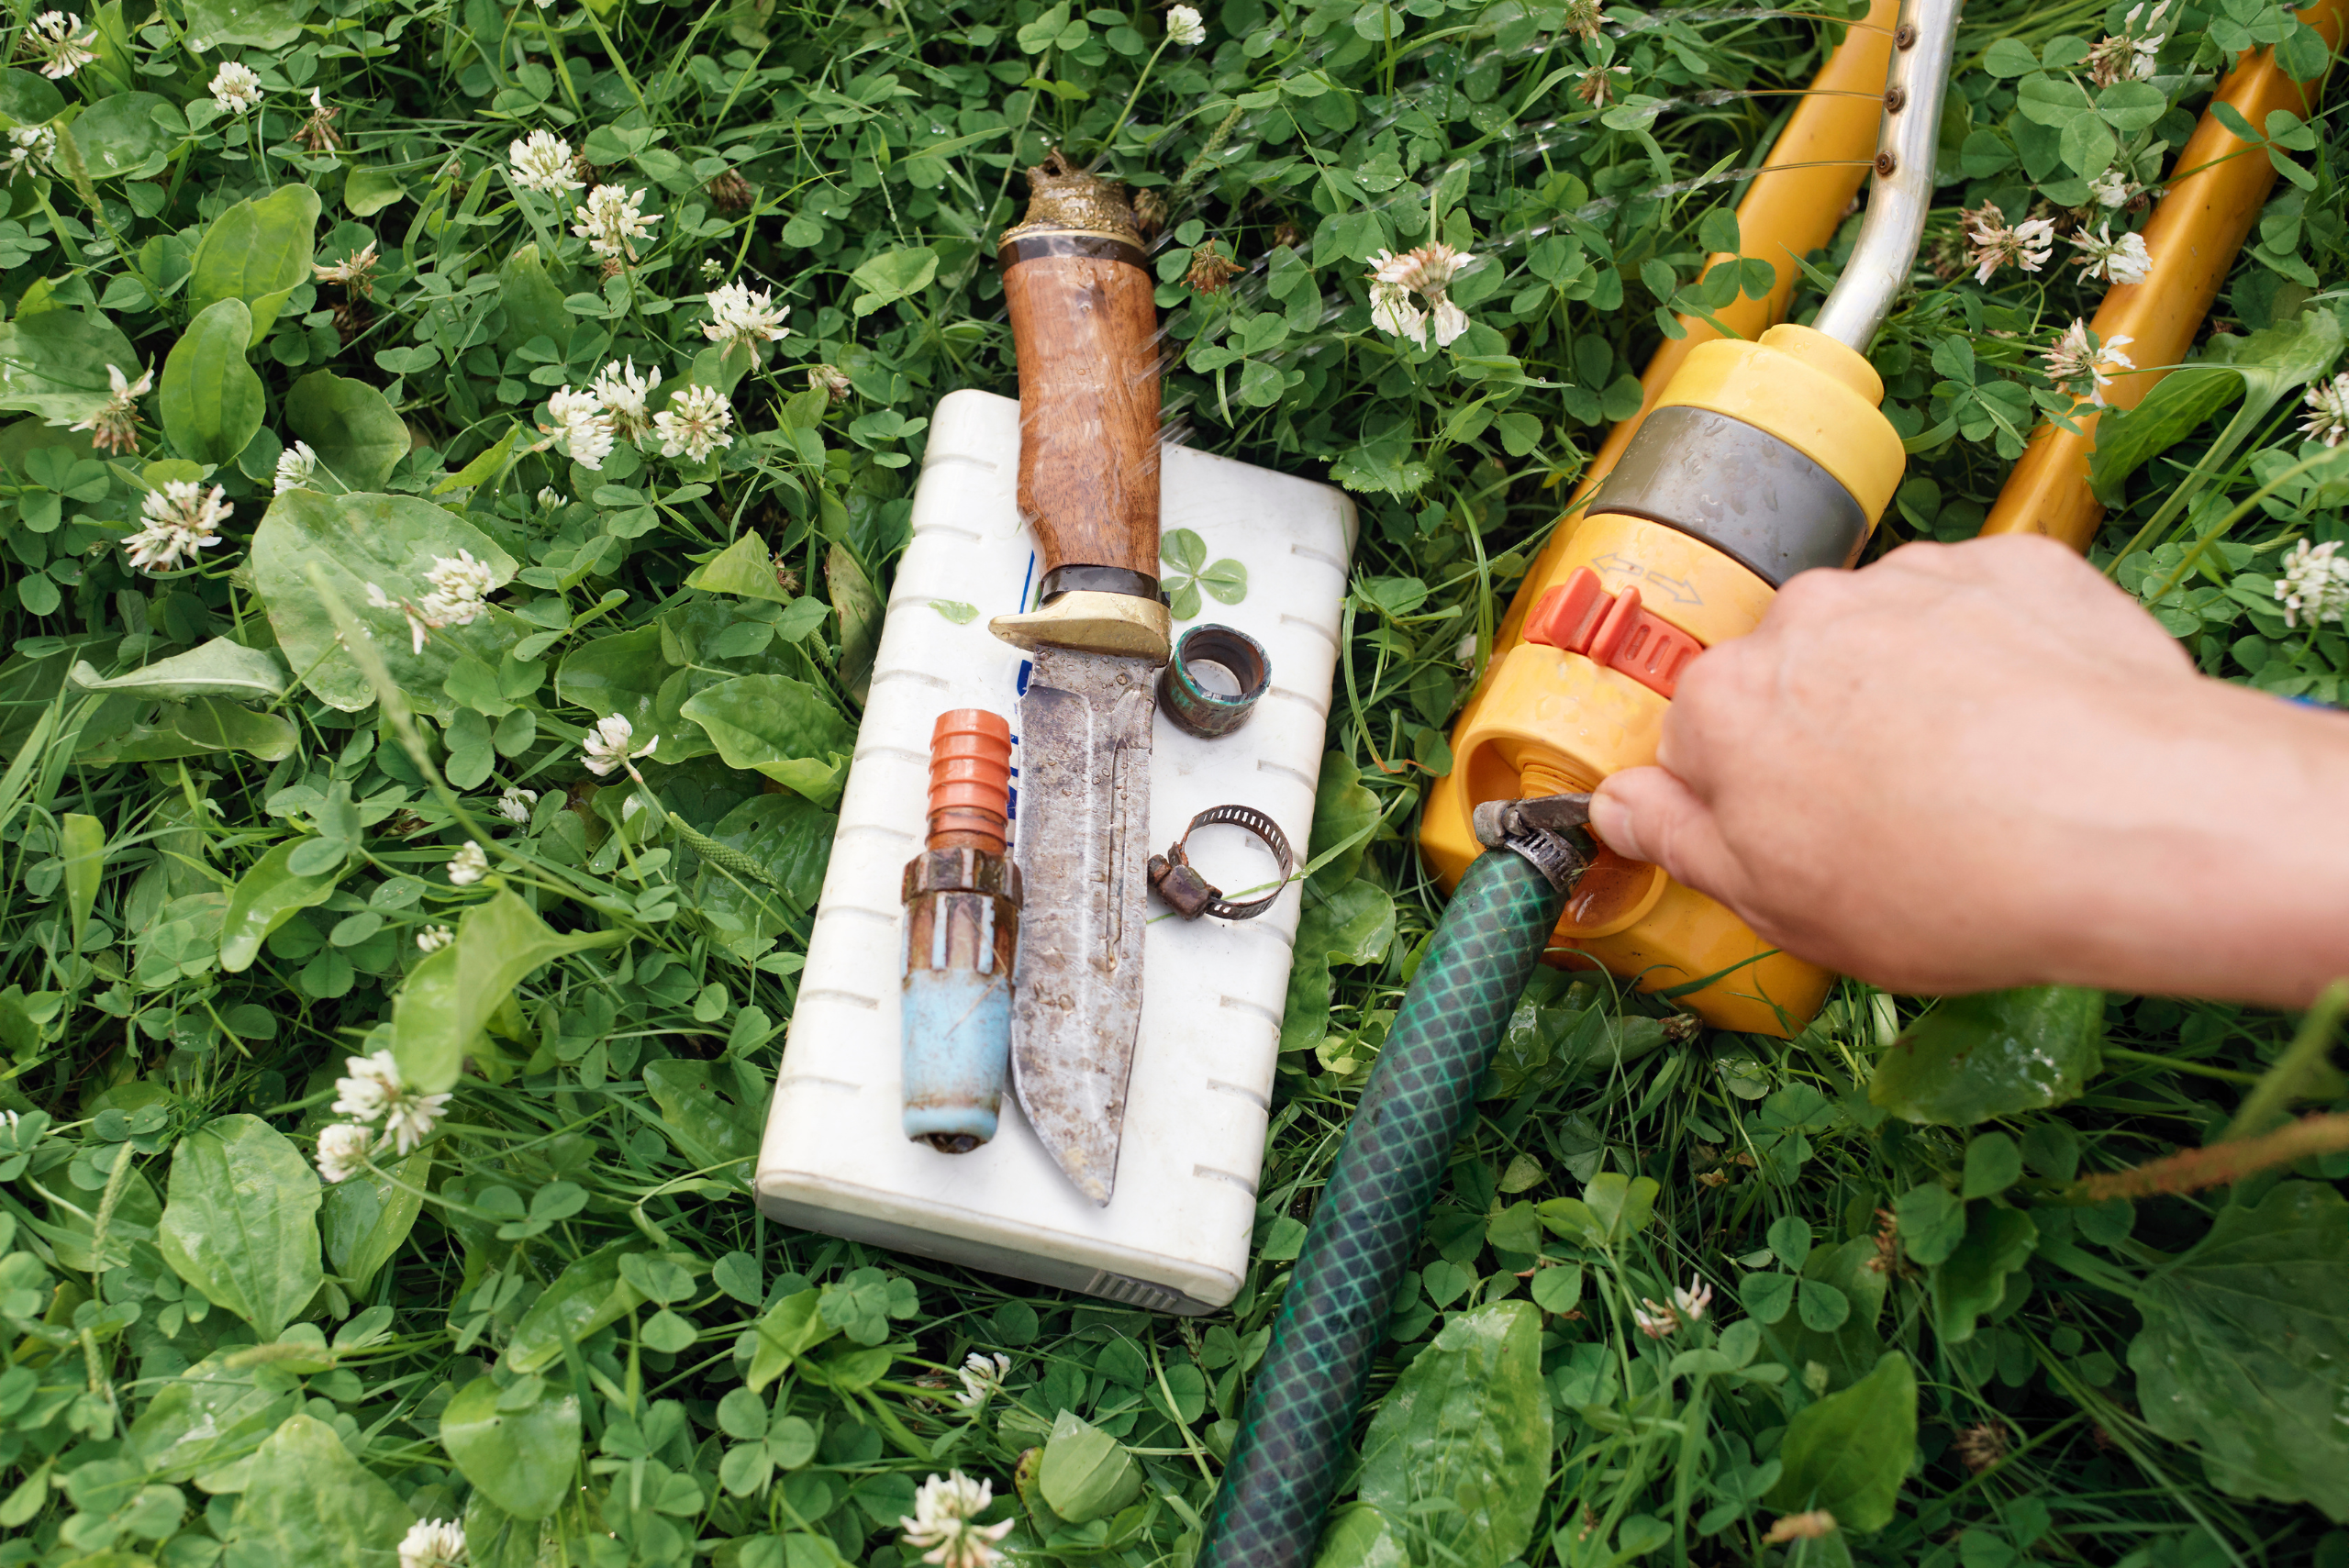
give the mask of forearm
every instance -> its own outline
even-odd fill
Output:
[[[2103,806],[2052,870],[2042,934],[2050,959],[2048,978],[2121,990],[2226,997],[2285,1006],[2305,1006],[2327,982],[2349,974],[2349,716],[2313,710],[2220,683],[2197,680],[2187,691],[2146,692],[2134,717],[2145,773]]]

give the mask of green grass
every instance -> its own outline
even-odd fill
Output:
[[[1040,1562],[1186,1562],[1314,1195],[1441,901],[1413,851],[1418,803],[1488,632],[1675,309],[1724,303],[1696,277],[1741,186],[1838,28],[1798,9],[1664,6],[1586,41],[1546,4],[1220,5],[1201,48],[1163,47],[1160,14],[1035,5],[816,6],[171,0],[84,16],[95,58],[59,83],[9,73],[0,107],[35,143],[0,225],[0,1563],[387,1563],[413,1518],[462,1518],[474,1563],[901,1564],[918,1482],[952,1468],[993,1482],[1009,1547]],[[1888,1117],[1867,1095],[1885,1044],[1934,1005],[1846,984],[1797,1040],[1665,1030],[1663,1005],[1553,974],[1529,997],[1436,1211],[1375,1388],[1457,1375],[1477,1325],[1531,1324],[1445,1439],[1388,1400],[1378,1429],[1448,1478],[1506,1429],[1511,1544],[1446,1492],[1388,1522],[1414,1562],[2125,1562],[2148,1568],[2349,1562],[2343,1399],[2341,1156],[2194,1195],[2087,1204],[2071,1184],[2338,1096],[2319,1026],[2226,1005],[2113,996],[2080,1094],[1964,1129]],[[930,406],[953,388],[1015,384],[990,243],[1052,143],[1164,199],[1168,395],[1197,446],[1347,484],[1364,520],[1321,805],[1339,839],[1377,825],[1310,890],[1333,984],[1292,998],[1262,1193],[1258,1258],[1230,1314],[1177,1322],[783,1229],[755,1216],[745,1185]],[[2104,157],[2152,182],[2234,50],[2308,37],[2265,0],[2184,12],[2148,92],[2023,117],[2017,80],[2041,72],[2052,104],[2122,10],[1977,0],[1962,32],[1930,256],[1874,353],[1913,465],[1878,540],[1971,535],[2035,418],[2068,412],[2038,353],[2101,292],[2068,266],[1975,284],[1953,246],[1960,206],[2073,205]],[[2286,627],[2271,589],[2285,548],[2342,539],[2343,477],[2299,436],[2300,383],[2331,371],[2345,227],[2331,118],[2270,129],[2288,172],[2218,306],[2278,400],[2155,429],[2095,550],[2213,675],[2335,703],[2349,660],[2339,622]],[[729,395],[732,444],[701,460],[627,446],[594,473],[543,444],[547,395],[624,358]],[[308,1173],[347,1057],[383,1050],[451,1102],[424,1148],[324,1189]],[[1475,325],[1450,350],[1413,349],[1369,326],[1364,258],[1438,236],[1491,259],[1454,291]],[[542,128],[660,219],[609,277],[550,195],[514,186],[507,146]],[[1868,1426],[1862,1464],[1898,1501],[1804,1547],[1764,1544],[1817,1434]],[[234,509],[192,567],[139,573],[122,550],[150,488],[199,478]],[[756,355],[707,341],[703,295],[726,281],[774,291],[791,332]],[[106,404],[108,367],[157,373],[135,448],[100,453],[70,427]],[[494,566],[490,611],[466,623],[426,605],[420,564],[462,549]],[[582,739],[615,711],[662,741],[634,784],[583,767]],[[1630,1314],[1697,1274],[1717,1293],[1706,1322],[1660,1344]],[[1653,1219],[1592,1233],[1566,1203],[1653,1181]],[[216,114],[206,86],[228,58],[259,73],[260,110]],[[968,1409],[953,1373],[974,1351],[1006,1358],[1005,1386]],[[1218,294],[1183,282],[1208,239],[1250,270]],[[273,506],[277,454],[301,439],[324,469]],[[685,584],[696,564],[750,537],[722,592]],[[485,846],[490,879],[456,886],[444,869],[468,839]],[[366,584],[440,621],[421,650]],[[168,688],[96,684],[177,658]],[[1574,86],[1616,64],[1603,114]],[[1857,223],[1812,261],[1831,277]],[[351,284],[312,272],[373,255]]]

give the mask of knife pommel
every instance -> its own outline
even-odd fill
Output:
[[[1036,533],[1042,563],[1038,610],[993,621],[995,634],[1021,647],[1054,646],[1163,662],[1169,648],[1169,620],[1158,582],[1160,388],[1154,288],[1132,212],[1119,185],[1073,168],[1057,152],[1030,174],[1031,200],[1024,220],[1005,232],[998,249],[1019,372],[1021,416],[1018,501]]]

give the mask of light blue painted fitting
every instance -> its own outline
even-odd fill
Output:
[[[909,1140],[932,1141],[967,1138],[983,1144],[996,1136],[1009,1050],[1010,988],[1008,973],[958,969],[913,968],[905,973],[902,995],[903,1129]]]

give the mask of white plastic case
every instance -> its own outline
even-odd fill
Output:
[[[900,873],[921,841],[930,727],[945,708],[986,706],[1016,722],[1025,656],[988,634],[988,617],[1022,609],[1038,574],[1032,537],[1017,508],[1018,403],[963,390],[938,405],[881,643],[757,1168],[756,1189],[763,1211],[785,1223],[1159,1310],[1203,1314],[1231,1300],[1246,1269],[1277,1041],[1300,906],[1295,886],[1253,920],[1183,922],[1153,897],[1144,951],[1145,995],[1114,1197],[1101,1208],[1079,1195],[1036,1141],[1008,1087],[1000,1132],[988,1146],[956,1157],[906,1140],[899,1127]],[[1184,448],[1164,450],[1161,529],[1197,533],[1211,562],[1237,558],[1248,571],[1245,598],[1229,606],[1207,597],[1199,618],[1241,628],[1267,649],[1272,685],[1245,727],[1221,740],[1200,740],[1157,718],[1152,762],[1151,845],[1163,850],[1201,809],[1231,802],[1257,806],[1278,821],[1302,859],[1308,837],[1356,517],[1352,503],[1331,487]],[[1234,828],[1211,828],[1192,841],[1204,873],[1234,895],[1275,877],[1273,859]]]

